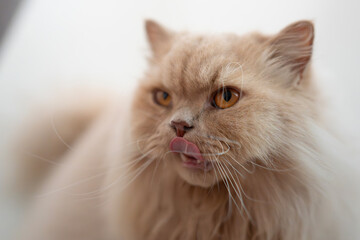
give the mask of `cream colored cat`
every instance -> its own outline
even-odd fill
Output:
[[[146,31],[153,53],[149,68],[132,97],[132,104],[125,97],[106,105],[108,110],[91,112],[92,105],[84,103],[69,114],[63,112],[61,121],[56,122],[58,127],[69,133],[69,140],[65,137],[51,148],[56,154],[50,155],[56,162],[34,202],[22,239],[43,240],[115,239],[136,240],[184,239],[271,240],[360,239],[354,232],[357,223],[350,213],[342,187],[345,181],[337,171],[336,159],[329,154],[329,135],[323,130],[319,104],[310,69],[314,32],[313,23],[299,20],[272,37],[256,33],[240,36],[234,34],[202,35],[170,31],[151,21],[146,21]],[[82,124],[93,121],[82,133],[72,134],[74,116],[81,116],[85,113]],[[34,133],[32,140],[42,151],[50,152],[45,143],[60,136],[50,134],[47,139],[38,139]],[[71,141],[71,149],[56,150]]]

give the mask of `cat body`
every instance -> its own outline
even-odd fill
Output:
[[[357,223],[352,217],[343,186],[347,184],[337,166],[337,158],[329,153],[328,149],[338,146],[330,141],[331,136],[324,130],[317,97],[309,64],[312,52],[314,33],[312,22],[303,21],[292,24],[274,36],[265,36],[255,33],[239,37],[231,34],[215,35],[196,35],[169,31],[149,20],[146,26],[149,41],[153,52],[149,69],[130,99],[117,100],[99,117],[62,157],[44,186],[32,212],[26,235],[27,239],[125,239],[129,240],[152,239],[223,239],[231,240],[344,239],[357,239],[353,230]]]

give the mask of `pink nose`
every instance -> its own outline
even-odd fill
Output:
[[[183,121],[171,121],[170,126],[176,131],[176,135],[179,137],[183,137],[185,134],[187,132],[193,128],[193,126],[189,125],[187,122]]]

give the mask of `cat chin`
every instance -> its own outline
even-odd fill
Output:
[[[184,167],[181,161],[177,161],[176,164],[176,168],[175,166],[176,171],[180,177],[182,179],[189,184],[195,186],[206,188],[212,187],[213,185],[217,184],[218,180],[214,174],[213,170],[206,172],[199,170],[195,169],[191,169]]]

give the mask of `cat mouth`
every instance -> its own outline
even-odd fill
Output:
[[[192,169],[196,169],[206,171],[212,170],[213,166],[211,162],[203,158],[203,157],[197,145],[181,137],[175,137],[170,143],[169,147],[172,152],[180,154],[183,165],[185,167]]]
[[[185,154],[181,154],[181,157],[183,165],[188,168],[195,169],[199,169],[205,171],[210,171],[213,167],[211,162],[206,160],[201,160],[197,159],[192,156]]]

